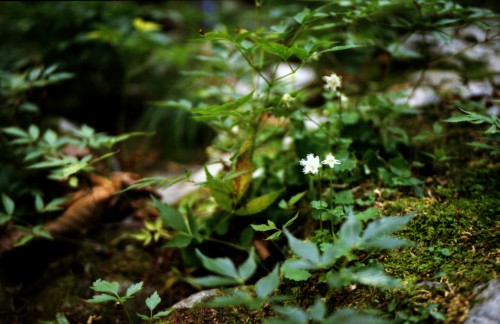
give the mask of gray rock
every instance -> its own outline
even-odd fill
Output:
[[[496,324],[500,323],[500,279],[495,279],[490,281],[485,285],[478,287],[478,290],[483,289],[482,292],[474,299],[477,303],[469,312],[467,319],[466,318],[465,324]]]
[[[182,300],[172,306],[171,308],[175,309],[176,307],[177,309],[184,308],[191,308],[197,304],[201,302],[204,302],[213,297],[221,294],[221,291],[218,289],[209,289],[211,290],[207,290],[201,291],[190,296],[189,297]]]

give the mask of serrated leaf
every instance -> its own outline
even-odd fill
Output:
[[[315,264],[320,264],[320,254],[317,245],[311,242],[305,242],[301,240],[296,239],[287,229],[284,229],[284,232],[287,237],[290,248],[295,255],[301,258],[309,261]]]
[[[145,303],[150,310],[153,311],[158,305],[161,301],[161,299],[158,294],[156,290],[152,295],[145,300]]]
[[[189,245],[191,242],[193,238],[192,236],[185,234],[181,234],[175,236],[167,242],[164,246],[164,247],[171,248],[183,248]]]
[[[232,285],[239,284],[239,282],[235,279],[226,277],[214,276],[206,276],[204,277],[191,279],[187,280],[192,283],[206,287],[214,287]]]
[[[163,203],[154,197],[152,197],[153,202],[155,206],[158,210],[163,221],[165,225],[169,226],[174,229],[185,233],[189,233],[189,231],[183,216],[178,210],[171,207]]]
[[[280,269],[285,278],[290,279],[296,281],[303,281],[307,280],[311,277],[311,273],[305,269],[299,268],[294,267],[293,263],[291,259],[287,259],[283,264]]]
[[[13,200],[7,195],[4,193],[2,193],[2,201],[6,214],[11,215],[13,215],[15,208],[15,204]]]
[[[298,218],[299,214],[299,212],[297,212],[294,217],[293,217],[289,220],[283,225],[284,228],[288,227],[293,224],[294,221]]]
[[[325,303],[320,299],[317,299],[313,305],[308,312],[309,316],[314,320],[319,322],[323,321],[327,311]]]
[[[417,212],[415,211],[402,217],[384,217],[371,222],[367,226],[363,233],[362,238],[362,242],[367,242],[373,238],[379,238],[386,235],[391,234],[397,231],[407,224],[415,214]]]
[[[273,310],[278,313],[285,318],[285,320],[281,322],[282,321],[278,321],[278,323],[286,323],[301,324],[305,324],[309,323],[309,320],[307,315],[302,309],[294,307],[287,306],[281,307],[283,306],[275,306],[274,305]],[[272,320],[271,323],[273,323]]]
[[[410,246],[414,244],[409,241],[402,239],[394,237],[389,236],[385,236],[380,238],[371,239],[367,241],[363,241],[358,248],[363,249],[394,249],[406,246]]]
[[[400,287],[401,283],[401,280],[387,275],[382,269],[376,268],[367,268],[354,272],[351,278],[354,281],[367,285],[375,286],[381,288],[386,289],[390,289]]]
[[[104,280],[98,279],[93,283],[94,284],[90,287],[95,291],[100,292],[105,292],[113,294],[117,294],[118,292],[119,286],[118,282],[108,282]]]
[[[350,205],[354,204],[354,199],[353,194],[351,190],[343,190],[345,191],[341,191],[335,194],[334,201],[336,204],[343,205]]]
[[[145,321],[149,321],[151,319],[147,316],[142,314],[136,313],[137,316],[141,319]]]
[[[339,234],[339,239],[345,246],[349,248],[354,246],[358,241],[360,237],[360,233],[362,228],[361,222],[357,220],[354,214],[350,208],[348,214],[348,218],[341,227]]]
[[[257,197],[251,200],[243,207],[237,210],[234,214],[241,216],[245,216],[255,214],[260,212],[266,209],[280,196],[284,189],[279,190],[271,192],[265,195]]]
[[[257,225],[251,224],[251,227],[256,231],[266,231],[273,230],[277,229],[277,228],[274,222],[270,220],[268,220],[268,224],[263,224]]]
[[[279,265],[276,265],[272,271],[266,276],[258,280],[255,285],[256,293],[258,297],[262,298],[266,298],[270,296],[272,292],[278,288],[280,282],[279,273]]]
[[[232,278],[238,278],[238,272],[232,261],[228,258],[210,258],[206,256],[197,249],[196,248],[196,253],[199,259],[201,260],[203,265],[206,269],[218,274]]]
[[[173,310],[165,310],[167,311],[163,311],[156,313],[153,317],[153,319],[155,319],[169,315],[172,311]]]
[[[86,301],[89,303],[93,303],[93,304],[106,302],[111,301],[116,301],[118,300],[117,297],[105,294],[101,294],[99,295],[95,295],[92,297],[93,298]]]
[[[379,216],[379,211],[377,208],[373,207],[371,207],[362,212],[358,213],[355,215],[357,220],[362,221],[366,221],[375,218]]]
[[[213,118],[214,116],[221,117],[230,116],[235,114],[236,109],[240,107],[251,100],[253,96],[254,90],[248,94],[236,100],[220,105],[215,105],[206,107],[202,107],[194,109],[194,113],[196,114],[194,118],[197,120],[205,120]]]
[[[143,282],[139,282],[139,283],[132,284],[132,285],[128,287],[126,292],[126,296],[129,297],[141,290],[143,286]]]
[[[255,261],[255,252],[254,248],[251,248],[248,258],[242,263],[238,269],[239,278],[244,282],[248,279],[254,274],[257,267],[257,265]]]

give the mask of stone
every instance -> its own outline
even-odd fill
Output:
[[[500,323],[500,279],[495,279],[490,281],[485,285],[476,288],[477,291],[482,290],[474,300],[476,304],[469,312],[467,319],[464,323],[467,324],[496,324]]]

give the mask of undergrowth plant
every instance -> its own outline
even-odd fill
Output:
[[[194,285],[210,287],[237,286],[223,296],[214,298],[208,305],[219,307],[241,305],[260,312],[268,323],[306,323],[311,322],[376,323],[385,321],[384,317],[353,309],[335,309],[328,299],[329,293],[350,285],[358,284],[386,289],[405,288],[400,279],[389,276],[371,255],[376,251],[402,248],[414,244],[393,235],[411,220],[416,211],[403,216],[383,216],[375,206],[376,195],[382,195],[380,189],[358,193],[354,188],[368,182],[383,188],[386,193],[410,189],[418,196],[423,196],[423,182],[414,175],[415,166],[405,153],[410,143],[408,133],[394,122],[402,114],[419,114],[416,110],[401,102],[398,94],[365,93],[349,81],[349,72],[340,70],[339,57],[351,55],[361,60],[367,57],[368,48],[378,47],[397,58],[425,59],[423,55],[405,52],[403,44],[406,38],[419,32],[441,39],[448,38],[447,29],[490,17],[490,12],[461,6],[451,1],[437,0],[430,3],[425,1],[362,1],[322,2],[292,13],[296,6],[280,9],[286,20],[271,20],[269,27],[261,25],[261,18],[256,19],[254,28],[200,30],[200,60],[211,63],[205,69],[186,73],[192,80],[190,97],[182,100],[166,100],[155,103],[160,108],[174,107],[188,111],[194,119],[210,126],[218,134],[209,150],[222,171],[214,173],[205,167],[206,181],[199,184],[210,196],[197,199],[185,198],[175,208],[153,198],[153,203],[167,229],[165,234],[154,227],[158,240],[166,239],[165,248],[179,248],[186,264],[202,266],[211,273],[206,276],[185,279]],[[315,280],[327,287],[327,293],[317,296],[315,304],[300,308],[300,296],[281,294],[287,284]],[[255,242],[273,243],[283,257],[270,272],[261,259],[265,252],[256,248]],[[136,186],[157,184],[170,185],[180,181],[190,181],[190,173],[170,179],[148,177]],[[205,246],[209,243],[232,248],[243,262],[236,262]],[[259,266],[269,273],[250,287]],[[358,26],[377,21],[376,27],[364,33]],[[405,14],[400,17],[386,17],[383,12],[400,10]],[[260,18],[265,8],[263,1],[256,1],[256,13]],[[386,24],[394,28],[389,34],[382,26]],[[144,233],[143,239],[151,242],[151,237]],[[315,76],[305,81],[309,72]],[[444,13],[434,14],[439,7]]]

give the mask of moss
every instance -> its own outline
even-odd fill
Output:
[[[436,303],[441,311],[446,314],[446,322],[462,322],[468,311],[468,299],[475,286],[497,277],[499,238],[497,234],[499,224],[500,206],[499,191],[496,182],[500,168],[493,166],[489,167],[470,169],[463,173],[456,181],[454,186],[447,187],[439,186],[435,189],[433,198],[420,199],[414,198],[403,198],[393,202],[386,202],[384,214],[402,214],[417,209],[418,213],[406,228],[400,231],[399,235],[416,243],[415,247],[391,252],[379,256],[387,271],[393,275],[402,278],[408,285],[407,289],[390,293],[388,297],[400,302],[393,312],[404,309],[423,312],[429,304]],[[414,311],[413,317],[418,318]],[[432,311],[427,315],[432,317]]]

